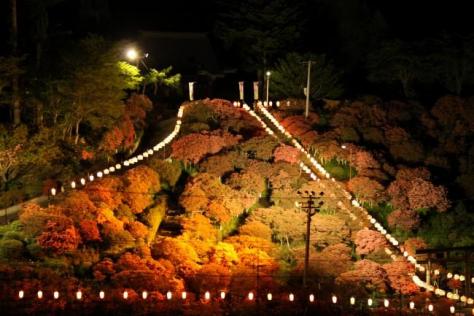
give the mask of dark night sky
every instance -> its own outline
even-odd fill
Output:
[[[169,31],[211,31],[215,14],[214,9],[214,0],[174,0],[170,1],[154,0],[129,1],[121,0],[109,0],[108,4],[110,12],[109,31],[133,32],[140,29],[157,29]],[[405,0],[366,0],[371,9],[377,9],[381,11],[389,26],[390,31],[394,36],[405,37],[421,37],[435,35],[444,29],[456,32],[469,32],[473,30],[468,1],[453,0],[447,1]],[[75,21],[68,16],[77,12],[74,8],[81,1],[68,1],[61,7],[66,7],[70,13],[65,15],[63,10],[59,15],[67,17],[67,21]],[[309,0],[303,2],[313,2]]]
[[[468,6],[468,1],[455,1],[395,0],[368,0],[369,6],[374,9],[378,9],[382,12],[394,34],[401,36],[424,36],[438,33],[444,29],[462,32],[472,30],[471,13]],[[214,1],[208,0],[138,1],[134,1],[132,7],[129,1],[115,0],[110,2],[110,7],[112,14],[112,19],[116,22],[120,21],[120,25],[135,28],[152,28],[156,27],[173,29],[178,31],[183,30],[199,31],[211,29],[214,15]]]
[[[95,32],[117,36],[133,36],[134,32],[145,29],[152,29],[166,31],[212,31],[215,14],[215,0],[137,0],[133,1],[117,0],[69,0],[62,2],[50,11],[50,31],[59,30],[59,31],[70,30],[84,32]],[[447,1],[409,0],[365,0],[371,9],[377,9],[381,11],[388,25],[390,34],[395,37],[408,38],[420,38],[439,34],[443,30],[464,33],[474,32],[474,25],[471,21],[471,12],[468,1],[453,0]],[[85,21],[80,19],[81,7],[84,2],[99,7],[108,6],[108,20],[104,15],[100,27],[91,19]],[[0,37],[2,45],[6,44],[8,33],[8,1],[4,0],[0,2]],[[330,25],[323,27],[329,34],[333,31]],[[307,3],[317,3],[319,0],[298,0]],[[27,0],[17,0],[21,9],[21,4]],[[332,0],[346,2],[355,0]]]

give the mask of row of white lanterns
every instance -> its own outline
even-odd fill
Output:
[[[82,178],[77,182],[73,180],[70,183],[70,189],[77,189],[79,185],[83,186],[88,182],[86,181],[93,182],[96,178],[101,178],[114,172],[120,170],[122,166],[127,167],[131,166],[151,156],[155,153],[159,151],[171,142],[179,133],[182,123],[182,119],[184,112],[185,105],[181,105],[178,111],[177,116],[177,120],[173,131],[163,140],[152,148],[149,149],[138,155],[125,160],[122,164],[118,163],[88,176],[89,177]],[[50,193],[53,197],[59,193],[56,188],[51,188]],[[61,192],[64,192],[64,187],[61,187]]]
[[[250,290],[246,296],[246,300],[252,301],[256,299],[256,294]],[[288,301],[293,302],[296,298],[295,294],[291,293],[279,297],[286,297]],[[228,293],[224,291],[220,291],[217,298],[224,300],[228,297]],[[36,297],[40,300],[45,299],[45,293],[41,290],[36,292]],[[205,291],[202,298],[207,301],[211,300],[212,295],[209,291]],[[75,293],[76,300],[82,300],[84,296],[83,292],[80,290]],[[182,301],[188,299],[188,294],[186,291],[182,291],[179,296]],[[270,291],[266,295],[266,301],[273,301],[275,297]],[[309,294],[307,299],[311,303],[316,302],[316,296],[313,294]],[[331,295],[331,303],[336,304],[341,300],[335,295]],[[149,297],[149,293],[146,291],[141,291],[141,297],[144,301]],[[122,292],[121,297],[126,301],[129,297],[129,292],[126,290]],[[366,301],[368,307],[372,307],[375,302],[373,298],[368,298]],[[385,308],[390,308],[390,300],[386,298],[382,301]],[[21,289],[18,293],[18,297],[20,300],[25,298],[25,291]],[[173,292],[169,291],[166,294],[166,299],[170,301],[174,296]],[[102,301],[106,296],[104,291],[99,291],[98,298]],[[356,304],[356,298],[352,296],[349,299],[349,304],[353,306]],[[53,291],[53,299],[59,299],[60,295],[58,291]],[[408,305],[409,309],[415,309],[415,303],[411,300]],[[434,310],[433,304],[429,304],[426,308],[430,311]],[[455,312],[455,307],[451,305],[450,310],[451,314]]]
[[[327,172],[321,164],[319,164],[315,158],[311,156],[311,154],[291,135],[279,122],[266,108],[258,104],[256,105],[262,113],[267,117],[281,133],[285,135],[300,152],[307,157],[310,162],[325,178],[335,181],[335,179],[330,176],[329,172]]]
[[[350,193],[344,190],[347,198],[351,200],[352,205],[364,212],[370,222],[387,240],[391,244],[401,252],[408,262],[414,265],[419,271],[423,272],[426,270],[422,265],[418,264],[416,260],[413,256],[409,255],[407,251],[400,247],[400,242],[395,237],[391,236],[383,226],[375,218],[371,216],[365,208],[363,208],[358,200],[352,197]],[[290,140],[300,152],[306,155],[308,159],[315,168],[327,178],[331,178],[334,182],[335,180],[312,155],[287,131],[284,128],[274,116],[264,107],[258,105],[260,110],[275,126],[280,132],[290,139]],[[460,281],[465,281],[466,279],[464,275],[453,274],[450,272],[447,273],[447,278],[453,278]],[[449,298],[455,299],[458,295],[456,293],[439,290],[438,293],[443,293]],[[463,296],[466,302],[473,302],[473,299]],[[308,173],[306,165],[304,169],[303,168],[304,163],[299,163],[302,169]],[[434,273],[439,276],[439,270],[435,270]],[[474,276],[470,281],[474,284]]]

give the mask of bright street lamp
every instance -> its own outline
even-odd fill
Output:
[[[269,85],[271,73],[272,72],[268,71],[266,73],[266,101],[267,107],[269,103]]]
[[[129,48],[126,52],[126,57],[131,61],[135,61],[138,57],[138,53],[136,49],[134,48]]]

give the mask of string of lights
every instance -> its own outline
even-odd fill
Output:
[[[338,307],[361,308],[355,304],[362,301],[369,308],[381,306],[387,309],[398,309],[401,307],[414,311],[424,311],[435,312],[434,302],[429,302],[418,307],[413,300],[409,300],[404,306],[400,306],[400,300],[397,298],[374,298],[370,297],[362,298],[339,296],[335,294],[330,295],[330,297],[314,294],[315,292],[306,291],[306,294],[290,292],[283,293],[281,292],[273,293],[270,291],[250,291],[242,293],[238,293],[222,290],[215,291],[204,291],[198,294],[185,291],[178,292],[166,291],[164,300],[169,302],[174,301],[179,301],[186,302],[193,301],[197,302],[224,301],[230,301],[241,300],[249,302],[263,299],[269,302],[277,300],[281,302],[293,303],[299,302],[314,303],[318,302],[323,304],[329,302]],[[77,301],[84,301],[85,299],[97,301],[106,301],[114,296],[125,301],[132,298],[131,293],[139,294],[139,298],[144,301],[149,299],[153,291],[144,290],[137,292],[133,290],[124,289],[118,293],[114,291],[110,294],[103,290],[93,292],[80,289],[73,293],[73,299]],[[36,299],[37,302],[41,301],[45,302],[49,299],[58,300],[62,298],[66,299],[70,299],[68,292],[62,293],[56,290],[51,293],[46,291],[40,290],[30,293],[24,290],[19,290],[16,294],[15,300]],[[449,308],[449,314],[455,314],[456,310],[456,306],[452,305]]]
[[[316,168],[325,178],[335,181],[330,175],[303,147],[298,141],[291,136],[265,108],[264,109],[261,103],[258,105],[262,111],[283,134],[290,139],[293,145],[306,155],[311,166]],[[152,149],[150,149],[139,155],[126,160],[123,165],[127,167],[132,165],[146,158],[162,148],[174,139],[179,132],[184,108],[182,105],[178,113],[178,119],[174,131],[167,138]],[[348,198],[351,202],[352,206],[361,211],[365,211],[368,219],[376,228],[384,234],[391,244],[401,251],[397,240],[390,236],[382,226],[361,207],[359,202],[355,199],[345,190],[347,200]],[[258,115],[244,103],[243,108],[259,121],[266,132],[278,139],[279,138]],[[123,164],[117,164],[96,173],[97,179],[121,169]],[[307,173],[312,180],[319,180],[319,177],[302,160],[299,165],[303,171]],[[440,293],[441,289],[435,289],[421,281],[416,275],[412,278],[416,284],[429,290]],[[187,292],[175,293],[168,291],[166,294],[166,300],[172,300],[175,294],[181,294],[181,299],[186,300],[188,296]],[[416,264],[416,260],[404,251],[403,254],[405,258],[419,269],[421,266]],[[82,290],[78,290],[75,294],[76,300],[82,300],[85,294]],[[41,289],[36,293],[36,297],[40,300],[45,297],[45,293]],[[289,292],[286,297],[288,301],[293,302],[295,299],[295,294]],[[249,292],[246,297],[250,301],[255,300],[255,292]],[[211,300],[211,292],[206,291],[203,296],[203,300]],[[220,291],[219,294],[220,299],[225,299],[230,292]],[[100,291],[96,296],[102,301],[105,297],[105,291]],[[17,297],[20,299],[25,299],[25,290],[20,290]],[[313,302],[317,299],[314,294],[309,294],[307,298],[309,302]],[[122,293],[122,297],[125,301],[129,296],[129,292],[125,289]],[[367,304],[370,308],[376,300],[372,298],[367,298]],[[387,309],[390,305],[390,300],[384,297],[383,304]],[[331,301],[334,305],[338,303],[338,297],[332,294]],[[71,189],[76,189],[79,185],[73,180],[70,185]],[[142,291],[141,296],[144,300],[148,298],[148,291]],[[57,291],[53,291],[53,298],[58,299],[61,294]],[[449,292],[447,293],[443,291],[442,297],[445,293],[448,298],[457,299]],[[435,309],[432,303],[425,308],[431,312]],[[266,296],[269,302],[275,297],[269,292]],[[350,297],[349,302],[353,306],[356,301],[356,297]],[[415,303],[410,301],[408,306],[411,310],[415,309]],[[85,185],[87,181],[86,178],[81,178],[78,183]],[[89,175],[88,179],[90,183],[95,180],[94,175]],[[450,313],[455,314],[455,306],[450,306]],[[51,195],[56,196],[56,189],[51,189]],[[465,299],[469,305],[473,303],[471,298]],[[313,259],[310,261],[331,261],[329,260]],[[136,194],[151,194],[142,192],[133,192]],[[298,198],[289,196],[285,198],[297,199]],[[109,192],[120,192],[120,190],[114,191],[109,189]]]
[[[182,124],[182,120],[184,112],[186,105],[181,105],[179,109],[177,114],[177,118],[175,126],[172,132],[166,136],[163,140],[151,148],[147,149],[142,153],[132,157],[128,159],[121,163],[114,164],[110,166],[96,172],[90,173],[87,176],[79,178],[75,180],[71,180],[68,186],[62,186],[59,188],[50,188],[50,196],[55,196],[60,193],[64,192],[68,189],[74,190],[87,183],[103,177],[113,173],[125,167],[130,167],[139,162],[153,155],[163,149],[167,145],[179,134]]]
[[[181,128],[184,106],[181,106],[178,112],[178,118],[174,130],[164,140],[153,147],[134,157],[128,159],[121,164],[116,164],[90,175],[85,178],[81,178],[77,183],[74,179],[70,184],[70,189],[74,189],[78,188],[80,184],[84,186],[87,182],[93,182],[96,178],[101,178],[125,167],[131,166],[147,158],[163,148],[173,140],[178,134]],[[310,169],[313,167],[325,178],[335,182],[335,180],[297,140],[268,112],[261,102],[256,106],[273,124],[284,135],[289,139],[291,143],[305,155],[310,165],[309,167],[302,159],[298,165],[313,180],[318,181],[321,179]],[[349,192],[343,190],[347,199],[351,201],[352,206],[364,213],[371,224],[385,236],[390,243],[403,253],[403,256],[419,270],[424,272],[424,267],[416,263],[416,259],[411,256],[399,246],[399,242],[395,238],[388,234],[386,229],[361,206],[359,201],[351,196]],[[447,297],[451,299],[456,299],[460,297],[457,293],[447,292],[440,289],[436,289],[432,286],[424,283],[416,275],[412,278],[418,286],[423,287],[430,291],[434,291],[438,295]],[[276,134],[264,121],[260,116],[247,105],[243,104],[243,108],[260,123],[263,129],[270,135],[279,140],[280,140]],[[461,296],[460,300],[473,304],[472,298]],[[54,196],[59,193],[56,188],[51,188],[51,195]],[[80,300],[83,294],[78,290],[76,297]],[[462,275],[459,275],[459,280],[466,278]],[[146,194],[142,192],[136,192],[136,194]],[[64,186],[59,191],[64,192]],[[287,198],[297,199],[297,197],[288,197]]]
[[[383,234],[390,243],[402,253],[406,260],[415,266],[419,271],[424,272],[425,270],[424,266],[417,263],[415,258],[408,253],[399,243],[394,237],[390,235],[387,231],[375,218],[370,215],[366,209],[361,206],[361,203],[348,192],[344,190],[354,207],[358,208],[367,218],[376,229]],[[290,134],[266,108],[267,107],[260,102],[256,104],[258,109],[273,123],[275,127],[291,141],[297,149],[298,149],[307,157],[311,164],[313,166],[327,178],[329,178],[335,182],[335,180],[313,156]],[[474,303],[472,298],[464,296],[460,296],[456,293],[439,289],[425,283],[419,282],[414,278],[413,280],[415,284],[426,289],[426,290],[435,292],[436,295],[445,296],[450,299],[459,299],[464,302],[470,302],[470,305]],[[459,274],[459,280],[465,281],[465,276]],[[453,276],[453,272],[447,272],[447,276]],[[474,277],[473,279],[470,281],[474,281]]]

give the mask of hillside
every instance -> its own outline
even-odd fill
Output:
[[[268,127],[273,121],[258,118],[224,100],[202,100],[183,105],[182,122],[169,139],[172,154],[164,160],[163,153],[145,155],[117,170],[105,173],[81,187],[53,197],[48,207],[29,205],[21,212],[19,220],[0,228],[0,245],[2,292],[14,298],[21,288],[32,299],[40,288],[45,294],[45,300],[14,300],[1,303],[30,312],[60,311],[66,308],[78,311],[82,305],[70,301],[80,288],[89,311],[116,309],[113,302],[122,301],[120,313],[177,312],[196,314],[195,304],[200,304],[199,314],[229,313],[242,314],[257,313],[264,305],[276,314],[303,313],[304,309],[332,313],[339,311],[325,304],[334,294],[347,306],[352,295],[362,302],[374,298],[373,312],[384,310],[382,299],[404,297],[422,302],[426,297],[412,281],[414,267],[398,255],[385,235],[374,229],[365,213],[351,201],[346,188],[386,227],[391,227],[393,236],[404,242],[404,249],[412,256],[416,248],[439,242],[425,237],[432,236],[433,224],[441,215],[462,211],[452,209],[445,188],[434,182],[427,165],[439,167],[442,159],[430,159],[436,152],[420,149],[415,137],[400,126],[416,118],[397,117],[378,104],[327,104],[324,111],[311,113],[308,121],[303,118],[298,104],[278,108],[273,112],[283,126],[317,157],[332,176],[326,178],[322,171],[316,175],[307,166],[310,162],[285,133],[274,132]],[[312,218],[311,229],[308,288],[301,288],[303,266],[306,217],[299,205],[304,202],[296,192],[324,192],[322,210]],[[247,296],[249,292],[255,293],[264,304],[256,309]],[[293,293],[300,304],[288,305],[287,293]],[[318,298],[316,304],[308,305],[306,297],[311,292]],[[358,303],[353,313],[368,310],[366,304]],[[230,294],[224,301],[218,298],[220,290]],[[102,289],[107,294],[102,303],[97,296]],[[57,300],[50,299],[54,290],[62,293]],[[147,304],[141,304],[143,291],[147,291]],[[179,301],[183,291],[187,293],[186,304]],[[266,301],[267,293],[273,293],[274,301]],[[122,295],[126,289],[128,297],[125,303]],[[211,294],[211,301],[206,300],[206,290]],[[456,234],[463,234],[463,227],[458,227]],[[174,299],[166,302],[168,291]]]

